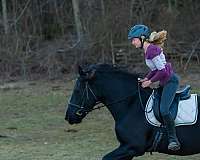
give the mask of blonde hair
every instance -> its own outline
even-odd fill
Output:
[[[155,32],[155,31],[150,34],[148,41],[150,43],[152,43],[161,47],[162,49],[164,45],[164,41],[168,38],[166,38],[167,34],[167,31],[163,30],[159,32]]]

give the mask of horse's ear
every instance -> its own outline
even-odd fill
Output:
[[[78,67],[78,71],[79,75],[85,75],[85,74],[82,67],[79,65]]]
[[[89,79],[89,80],[94,78],[95,76],[95,74],[96,70],[95,69],[91,70],[88,74],[87,72],[87,79]]]
[[[78,69],[78,71],[79,75],[83,78],[81,79],[88,80],[93,79],[95,75],[96,69],[93,69],[89,71],[85,71],[79,64]]]

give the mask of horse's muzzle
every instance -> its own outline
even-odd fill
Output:
[[[68,108],[65,115],[65,120],[69,122],[69,124],[76,124],[81,123],[82,119],[81,117],[77,116],[75,111],[69,107]]]

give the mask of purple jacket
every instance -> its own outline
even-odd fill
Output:
[[[171,64],[166,62],[165,56],[163,52],[160,47],[156,46],[157,45],[150,44],[147,49],[145,55],[145,59],[146,65],[152,70],[147,74],[146,78],[147,78],[153,82],[160,81],[160,85],[163,86],[170,78],[173,72],[173,70]]]

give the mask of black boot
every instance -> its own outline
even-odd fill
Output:
[[[169,140],[168,148],[169,150],[176,151],[180,149],[180,144],[176,135],[175,125],[174,121],[171,116],[172,115],[167,115],[169,116],[164,116],[163,118],[164,124],[166,127],[168,135],[168,142]]]

